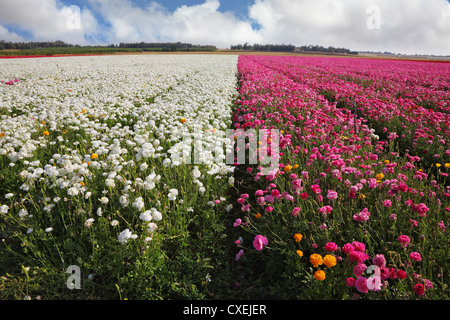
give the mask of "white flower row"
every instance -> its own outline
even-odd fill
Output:
[[[130,205],[140,213],[141,220],[147,222],[152,220],[150,230],[155,230],[154,221],[162,220],[162,214],[154,207],[148,209],[139,194],[133,195],[136,189],[153,190],[160,180],[159,168],[154,168],[141,178],[132,176],[123,168],[136,167],[145,173],[152,158],[161,158],[164,166],[171,167],[187,164],[186,158],[195,154],[200,162],[206,166],[205,172],[200,172],[199,167],[195,166],[192,174],[200,192],[204,192],[206,187],[201,181],[202,174],[215,175],[219,179],[234,169],[225,163],[226,129],[230,127],[232,100],[235,93],[237,56],[214,55],[131,55],[118,56],[51,58],[0,60],[0,80],[21,79],[15,85],[0,85],[0,157],[7,157],[12,165],[19,163],[25,167],[18,176],[22,179],[21,190],[28,191],[37,183],[45,183],[49,188],[61,191],[60,197],[82,197],[89,199],[93,190],[85,183],[100,173],[104,178],[104,184],[96,187],[100,190],[114,190],[123,208]],[[40,150],[50,147],[58,149],[43,163],[33,159]],[[168,200],[174,200],[180,197],[177,190],[169,187]],[[118,238],[123,243],[132,236],[131,231],[124,230]],[[98,199],[98,206],[106,205],[109,199],[105,196]],[[77,136],[77,141],[67,137],[67,133]],[[94,220],[87,220],[86,227],[95,224]],[[53,206],[46,203],[45,209],[50,212]],[[8,209],[2,207],[2,213]]]

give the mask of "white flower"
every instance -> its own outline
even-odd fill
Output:
[[[107,197],[101,197],[99,200],[101,203],[105,205],[108,204],[109,200]]]
[[[152,233],[158,228],[156,224],[152,222],[148,224],[148,232]]]
[[[170,189],[169,192],[168,196],[169,200],[176,200],[176,198],[178,194],[178,190],[176,189]]]
[[[113,179],[111,178],[109,178],[105,180],[106,187],[107,186],[111,188],[114,188],[115,187],[115,183]]]
[[[53,231],[53,228],[51,227],[49,227],[45,229],[45,232],[49,233],[49,232]]]
[[[111,226],[116,226],[120,223],[116,220],[112,220],[111,222]]]
[[[118,239],[121,244],[123,244],[127,243],[127,239],[128,240],[132,237],[132,233],[128,228],[124,230],[118,235]]]
[[[9,206],[7,205],[2,205],[0,208],[0,213],[6,214],[8,212],[9,208]]]
[[[119,201],[122,206],[123,207],[124,207],[128,206],[129,202],[128,198],[124,195],[122,195],[121,197],[120,195]]]
[[[72,187],[68,189],[67,192],[70,196],[75,196],[79,194],[79,190],[75,187]]]
[[[14,195],[13,193],[8,193],[7,194],[6,193],[4,197],[6,198],[4,199],[8,199]]]
[[[28,211],[25,209],[21,209],[18,214],[19,217],[22,218],[28,215]]]
[[[85,223],[85,227],[89,228],[95,220],[92,218],[90,218],[86,220]]]
[[[138,210],[142,210],[143,209],[145,205],[142,197],[137,197],[134,201],[132,205],[132,206]]]
[[[162,216],[161,211],[160,213],[157,209],[153,208],[152,207],[151,212],[153,220],[158,221],[162,220]]]
[[[29,234],[33,231],[33,228],[29,228],[26,233]]]
[[[83,198],[88,199],[89,199],[92,193],[88,191],[88,192],[85,193],[85,197]]]
[[[98,211],[96,212],[98,216],[102,216],[102,210],[100,207],[96,210]]]
[[[139,218],[144,221],[148,221],[147,222],[152,220],[152,212],[149,210],[148,210],[144,211],[144,212],[140,214]]]

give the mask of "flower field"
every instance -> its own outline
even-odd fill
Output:
[[[240,203],[242,212],[236,223],[238,242],[236,260],[246,259],[241,268],[242,275],[259,274],[258,282],[246,285],[261,296],[305,299],[412,299],[425,297],[431,299],[448,298],[449,282],[448,227],[450,212],[450,186],[448,176],[450,172],[450,90],[450,68],[445,64],[356,59],[288,57],[259,57],[241,56],[239,60],[240,93],[234,118],[236,128],[250,126],[257,118],[260,128],[279,129],[279,164],[272,174],[262,175],[259,165],[238,168],[242,177]]]
[[[450,64],[406,61],[281,56],[185,55],[132,55],[17,59],[0,60],[0,234],[1,238],[0,299],[365,299],[370,300],[449,299],[448,256],[450,208]],[[236,132],[250,132],[244,149],[257,155],[259,161],[228,161],[231,150],[238,152]],[[274,160],[269,170],[262,165],[267,158]],[[277,132],[277,136],[254,133]],[[70,273],[74,266],[79,273]]]

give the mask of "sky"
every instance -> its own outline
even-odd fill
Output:
[[[121,42],[183,42],[227,48],[237,44],[280,44],[333,46],[358,51],[385,51],[404,54],[450,55],[450,0],[153,0],[0,0],[0,40],[11,41],[51,41],[60,40],[70,44],[89,45],[117,44]]]

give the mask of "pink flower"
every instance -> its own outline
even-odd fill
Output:
[[[267,238],[261,235],[256,235],[258,236],[255,236],[253,243],[254,248],[258,251],[261,251],[263,249],[263,245],[267,245],[268,243],[268,242]]]
[[[324,213],[327,214],[331,213],[332,209],[332,207],[328,205],[321,207],[319,210],[320,213]]]
[[[409,256],[410,259],[415,261],[419,261],[418,262],[422,260],[421,257],[420,253],[416,252],[411,252]]]
[[[425,290],[424,286],[420,283],[419,283],[414,286],[414,290],[416,294],[421,296],[425,294]]]
[[[407,246],[410,242],[410,238],[408,236],[404,235],[400,235],[398,238],[398,240],[403,248],[407,247]]]
[[[233,224],[233,227],[235,227],[239,226],[242,222],[243,221],[239,218],[237,219],[236,220]]]
[[[391,207],[392,205],[392,204],[391,200],[386,200],[383,202],[383,206],[387,208],[387,207]]]
[[[351,277],[350,277],[346,279],[346,282],[347,286],[351,287],[355,287],[356,279],[355,279]]]
[[[299,207],[295,207],[292,212],[293,216],[295,216],[296,217],[300,211],[300,208]]]
[[[367,279],[363,277],[361,277],[357,279],[355,283],[355,286],[358,291],[362,293],[366,293],[368,292]]]
[[[342,249],[345,254],[348,254],[356,249],[354,247],[352,244],[348,243],[346,243],[342,248]]]
[[[332,200],[334,200],[338,198],[338,193],[333,190],[328,190],[327,197],[327,199]]]
[[[355,241],[354,242],[353,240],[352,245],[356,251],[364,252],[365,251],[365,247],[364,243],[359,242]]]
[[[397,277],[400,279],[405,279],[407,275],[405,271],[399,269],[397,272]]]
[[[369,290],[374,291],[379,291],[381,290],[382,282],[380,277],[378,276],[372,276],[367,280],[366,284],[369,289]]]
[[[367,221],[369,219],[370,215],[367,208],[364,208],[361,212],[353,215],[353,220],[358,221],[362,221],[360,222]]]
[[[427,212],[429,211],[429,209],[425,204],[421,203],[417,205],[412,204],[412,209],[420,215],[420,217],[425,217]]]
[[[353,271],[356,277],[360,277],[364,272],[367,268],[368,267],[364,264],[358,264],[354,267]]]
[[[349,255],[350,261],[355,262],[358,264],[360,264],[365,263],[363,262],[369,258],[369,257],[367,254],[359,251],[353,251],[349,253]]]
[[[372,259],[374,264],[375,265],[379,267],[385,267],[386,263],[386,259],[385,259],[384,255],[380,254],[377,254],[375,258]]]
[[[338,246],[333,242],[329,242],[325,245],[324,249],[328,251],[333,252],[337,250],[338,248]]]

